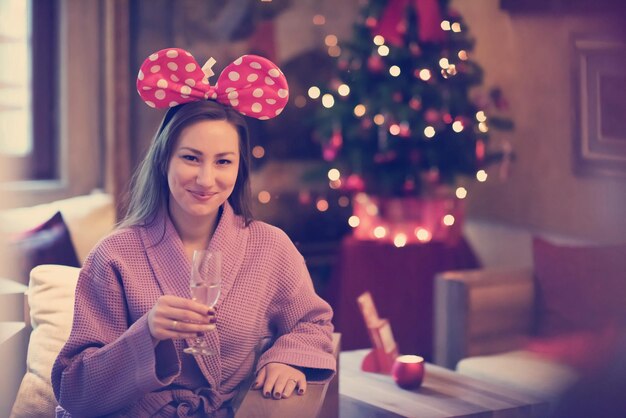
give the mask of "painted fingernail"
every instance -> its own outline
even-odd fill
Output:
[[[304,394],[304,390],[302,389],[298,389],[298,394],[300,395]]]
[[[216,319],[215,317],[211,317],[210,319],[209,317],[209,322],[210,324],[214,324],[216,323]]]
[[[276,399],[280,399],[281,395],[279,392],[275,392],[274,394],[274,398]]]
[[[208,310],[206,315],[211,315],[213,313],[213,309],[210,309]]]
[[[270,392],[265,392],[264,395],[264,397],[269,398],[270,396]]]

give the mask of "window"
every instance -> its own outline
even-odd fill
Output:
[[[56,22],[56,1],[46,0],[0,0],[0,94],[0,161],[12,167],[11,180],[31,179],[36,180],[57,178],[57,160],[56,101]]]
[[[30,114],[29,134],[30,152],[20,155],[16,152],[7,153],[0,143],[0,197],[0,207],[28,206],[84,194],[105,186],[104,176],[103,105],[103,88],[100,82],[105,67],[102,54],[103,38],[103,5],[107,3],[100,0],[0,0],[0,40],[0,67],[9,65],[13,76],[16,59],[2,49],[5,40],[16,40],[5,34],[5,22],[26,21],[26,43],[28,50],[26,96],[31,103],[27,109]],[[8,122],[11,131],[16,131],[17,121],[9,117]],[[0,89],[0,103],[5,103],[5,93],[9,89]],[[26,5],[25,11],[14,11],[21,3]],[[7,138],[6,134],[0,131],[0,137]],[[10,137],[5,141],[14,141]]]

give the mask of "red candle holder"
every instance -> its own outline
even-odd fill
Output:
[[[403,355],[396,358],[391,370],[392,376],[397,385],[405,389],[412,389],[417,388],[422,385],[425,370],[424,365],[424,360],[422,357],[414,355]]]

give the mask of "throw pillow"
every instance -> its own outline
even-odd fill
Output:
[[[17,277],[27,277],[28,273],[36,266],[46,264],[56,264],[76,267],[80,266],[68,229],[60,212],[58,212],[49,219],[40,225],[25,232],[14,234],[9,240],[9,252],[12,256],[13,266],[17,271]]]
[[[62,213],[65,224],[66,224],[80,263],[84,262],[89,252],[100,239],[111,231],[115,223],[115,208],[112,196],[98,191],[94,191],[88,195],[82,195],[33,206],[8,209],[0,211],[0,232],[6,237],[25,231],[30,230],[48,220],[58,211]],[[25,275],[24,284],[28,279],[28,275]]]
[[[538,294],[537,318],[538,334],[545,337],[554,336],[565,333],[601,329],[611,324],[624,325],[626,320],[626,244],[622,245],[595,247],[577,247],[556,245],[542,239],[535,238],[533,244],[534,265]]]
[[[57,403],[51,385],[51,372],[54,361],[70,334],[73,318],[74,298],[75,290],[80,270],[80,268],[57,265],[41,265],[32,270],[30,277],[30,283],[27,293],[30,310],[31,324],[33,328],[28,346],[27,361],[27,371],[21,383],[11,415],[12,418],[30,417],[54,417]]]

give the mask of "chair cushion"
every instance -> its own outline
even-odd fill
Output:
[[[517,350],[494,355],[470,357],[462,360],[457,364],[457,372],[472,377],[521,391],[526,394],[547,400],[555,399],[578,378],[578,374],[571,368],[565,365],[551,361],[525,350]]]
[[[556,245],[542,239],[535,238],[533,244],[533,253],[538,293],[538,334],[543,337],[551,337],[584,330],[595,330],[616,324],[624,325],[626,321],[626,281],[623,276],[626,269],[626,244],[621,245],[597,247],[567,246]]]
[[[11,416],[16,418],[25,417],[54,416],[57,403],[52,390],[50,377],[53,364],[70,333],[73,319],[74,295],[80,268],[57,265],[42,265],[31,270],[29,287],[27,293],[30,310],[31,323],[33,328],[29,342],[27,358],[27,371],[20,386],[13,408]]]

